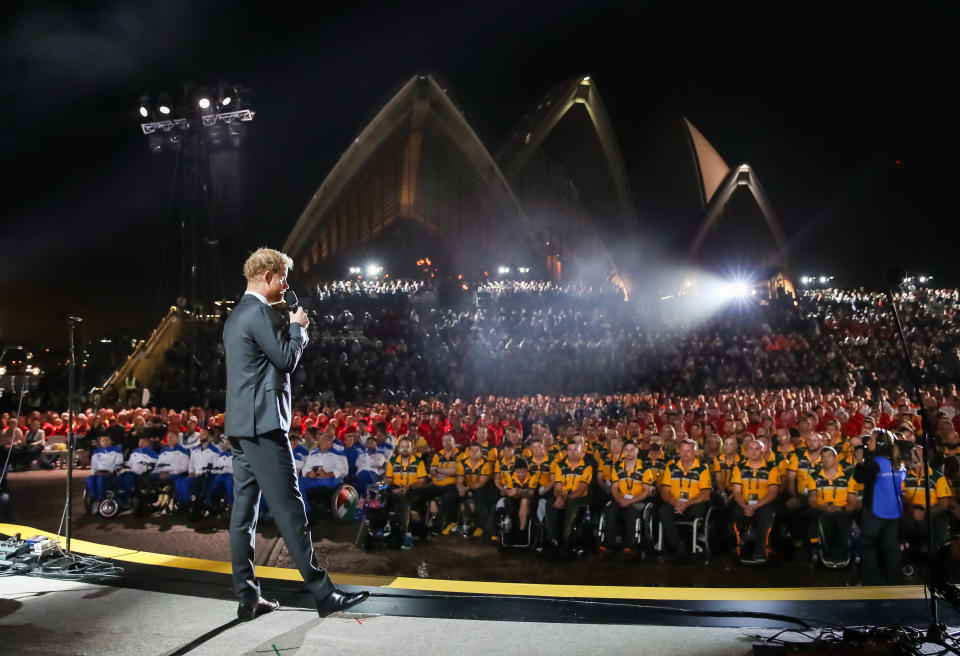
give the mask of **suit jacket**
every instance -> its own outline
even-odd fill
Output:
[[[291,397],[290,374],[297,367],[308,339],[305,329],[297,323],[289,323],[284,315],[249,294],[245,294],[228,317],[223,330],[227,377],[225,420],[225,434],[231,437],[252,437],[278,430],[289,432],[291,417]]]

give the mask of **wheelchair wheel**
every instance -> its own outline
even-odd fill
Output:
[[[100,502],[97,509],[97,512],[102,518],[109,519],[117,515],[119,511],[119,503],[113,498],[107,498]]]
[[[712,507],[708,509],[707,514],[704,520],[704,550],[707,557],[712,557],[721,555],[727,552],[730,544],[727,525],[723,519],[723,513]]]

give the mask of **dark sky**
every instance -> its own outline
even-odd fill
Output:
[[[237,81],[252,88],[257,117],[243,153],[244,215],[222,230],[227,293],[239,292],[241,254],[261,244],[279,246],[334,162],[390,93],[415,72],[436,71],[493,153],[528,106],[555,83],[579,73],[592,73],[617,132],[628,168],[662,118],[680,113],[689,117],[729,163],[751,162],[779,214],[801,270],[834,272],[847,284],[872,284],[892,262],[956,285],[955,246],[960,235],[953,196],[958,178],[956,113],[958,12],[952,2],[888,3],[728,3],[569,2],[313,3],[313,10],[291,10],[285,3],[148,1],[9,4],[0,42],[0,132],[4,197],[0,228],[0,340],[60,343],[65,330],[54,315],[58,309],[86,317],[88,334],[147,334],[167,298],[157,299],[173,160],[149,153],[139,129],[138,92],[174,88],[180,80]]]

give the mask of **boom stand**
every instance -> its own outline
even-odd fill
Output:
[[[943,637],[947,628],[940,623],[936,592],[934,588],[934,567],[936,551],[931,510],[931,488],[929,462],[929,450],[934,447],[925,417],[921,413],[921,419],[924,425],[924,442],[922,452],[926,502],[926,516],[928,544],[927,574],[925,584],[929,592],[931,625],[928,630],[928,639],[944,645]],[[893,288],[887,287],[886,292],[893,315],[904,357],[915,395],[923,413],[923,400],[916,372],[905,337]]]
[[[66,525],[65,534],[67,555],[71,555],[72,503],[72,486],[75,444],[74,423],[74,411],[75,359],[75,344],[74,337],[76,320],[68,317],[69,329],[69,358],[68,381],[68,402],[69,424],[67,446],[67,461],[66,505],[65,510]]]

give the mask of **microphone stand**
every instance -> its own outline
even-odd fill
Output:
[[[923,399],[917,375],[905,337],[901,320],[894,294],[894,287],[888,285],[885,290],[893,315],[904,359],[920,409],[925,444],[922,449],[926,511],[926,523],[928,543],[927,573],[925,585],[929,593],[931,623],[928,629],[927,639],[938,644],[945,644],[946,628],[940,621],[934,581],[935,554],[936,556],[931,503],[931,487],[929,463],[929,452],[933,445],[928,423],[924,415]]]
[[[69,423],[67,445],[67,461],[66,506],[65,510],[66,520],[65,536],[66,540],[66,555],[71,556],[72,504],[72,486],[75,444],[74,421],[74,413],[75,357],[75,327],[78,317],[67,317],[69,328],[69,358],[68,381],[68,405]]]

